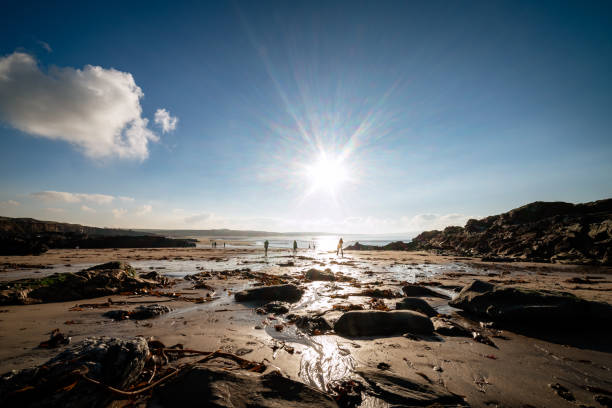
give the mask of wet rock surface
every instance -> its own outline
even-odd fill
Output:
[[[422,378],[416,375],[410,378],[401,377],[386,370],[384,371],[364,368],[355,370],[367,383],[371,388],[371,393],[386,402],[395,406],[467,406],[463,398],[457,395],[451,393],[440,385],[433,383],[428,383]]]
[[[439,334],[444,336],[461,337],[472,337],[472,332],[458,323],[446,318],[440,317],[434,317],[431,319],[434,326],[434,331]]]
[[[561,330],[569,328],[584,327],[596,323],[599,327],[602,322],[612,322],[612,306],[604,302],[588,301],[566,292],[527,289],[518,287],[504,287],[481,281],[477,280],[463,288],[457,297],[448,304],[477,316],[482,317],[513,327],[519,327],[530,326],[540,328],[550,328]]]
[[[127,319],[140,320],[149,319],[167,313],[171,311],[171,309],[164,305],[153,304],[149,305],[143,305],[136,307],[133,311],[121,310],[115,310],[109,311],[103,314],[103,316],[116,320],[123,320]]]
[[[241,372],[233,372],[218,368],[202,366],[197,366],[182,374],[174,381],[159,388],[154,394],[151,406],[173,407],[177,406],[186,407],[205,406],[210,407],[239,408],[244,407],[279,408],[294,407],[298,408],[325,407],[337,407],[336,402],[326,394],[302,383],[286,378],[276,371],[263,375],[255,373]]]
[[[432,307],[423,299],[411,297],[408,297],[401,300],[396,303],[396,310],[413,310],[421,313],[429,317],[432,317],[438,315],[438,312]]]
[[[145,338],[137,338],[126,340],[112,338],[94,337],[77,344],[62,352],[39,367],[10,372],[0,377],[0,399],[4,406],[52,407],[107,407],[112,395],[96,385],[80,380],[80,374],[85,374],[90,378],[116,388],[124,388],[138,379],[149,355],[149,349]]]
[[[331,269],[319,270],[314,268],[310,268],[305,274],[305,278],[312,281],[335,281],[335,276]]]
[[[406,296],[413,297],[432,297],[444,299],[450,299],[450,297],[444,294],[435,291],[426,287],[419,285],[406,285],[401,288],[403,292]]]
[[[479,220],[473,219],[469,220],[464,227],[448,227],[442,231],[426,231],[413,239],[414,249],[437,250],[461,255],[480,256],[485,260],[503,262],[514,260],[521,260],[568,263],[612,265],[612,198],[581,204],[575,204],[560,202],[535,202],[499,215],[487,217]]]
[[[237,302],[260,301],[279,301],[296,302],[301,298],[304,291],[295,285],[291,284],[287,284],[283,285],[276,285],[253,288],[238,292],[234,295]]]
[[[300,315],[292,314],[287,316],[289,320],[295,323],[296,327],[310,335],[324,334],[332,330],[332,325],[322,316],[318,316]]]
[[[284,314],[289,312],[289,308],[288,304],[284,302],[274,301],[275,302],[270,302],[265,305],[264,306],[264,310],[269,313],[276,314]]]
[[[139,276],[129,264],[115,261],[95,266],[76,273],[57,273],[41,279],[24,279],[0,284],[0,304],[24,304],[54,302],[58,302],[91,298],[157,287],[168,283],[168,279],[154,272]]]
[[[431,334],[433,331],[433,324],[427,316],[417,312],[405,310],[388,311],[366,310],[361,311],[350,311],[343,314],[334,325],[334,331],[338,334],[349,337],[375,336],[382,335],[400,334],[408,332],[419,334]]]

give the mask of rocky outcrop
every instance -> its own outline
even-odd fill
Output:
[[[156,273],[150,273],[139,276],[129,264],[115,261],[103,264],[75,273],[56,273],[47,277],[38,279],[24,279],[2,283],[0,285],[0,304],[4,305],[11,304],[24,304],[58,302],[92,298],[156,287],[167,283],[168,279]]]
[[[444,294],[435,291],[426,287],[419,285],[413,284],[409,284],[402,287],[402,290],[406,296],[413,297],[432,297],[446,299],[450,299],[450,297]]]
[[[449,305],[463,310],[473,315],[497,322],[509,327],[517,327],[524,328],[528,326],[540,329],[547,329],[563,330],[581,327],[588,327],[594,323],[598,326],[603,325],[607,327],[612,320],[612,306],[606,303],[586,300],[565,292],[542,290],[535,290],[517,287],[504,287],[481,281],[477,280],[464,287],[457,297],[448,303]]]
[[[431,381],[427,381],[418,375],[412,373],[410,377],[403,377],[384,371],[367,368],[360,368],[355,371],[367,382],[371,390],[369,393],[381,399],[390,405],[398,407],[437,406],[468,406],[463,398],[446,390],[446,388],[441,385]]]
[[[397,242],[392,242],[383,246],[369,245],[364,245],[357,242],[353,245],[348,246],[344,249],[349,250],[395,250],[399,251],[414,250],[416,246],[412,243],[406,243],[402,241],[395,241]]]
[[[248,372],[238,372],[196,364],[191,370],[186,371],[178,376],[176,380],[160,387],[155,391],[151,405],[162,407],[183,407],[202,406],[220,408],[254,407],[265,408],[293,407],[300,408],[323,407],[337,407],[336,402],[329,396],[309,386],[282,376],[279,372],[274,371],[264,375]]]
[[[427,231],[414,238],[412,243],[415,249],[424,250],[435,250],[458,255],[478,256],[490,260],[518,260],[586,264],[595,264],[612,265],[612,198],[583,204],[575,204],[560,202],[535,202],[499,215],[491,216],[479,220],[473,219],[469,220],[464,227],[448,227],[442,231]]]
[[[260,287],[257,287],[241,291],[236,293],[235,296],[236,301],[241,302],[246,302],[251,301],[260,302],[279,301],[296,302],[300,299],[303,293],[303,290],[292,284],[287,284],[283,285],[276,285]]]
[[[85,374],[92,379],[116,388],[123,389],[135,382],[143,371],[146,361],[150,357],[147,342],[143,337],[126,340],[105,337],[99,338],[94,337],[86,339],[82,342],[66,350],[39,367],[10,372],[0,376],[0,401],[3,401],[3,406],[52,407],[106,407],[114,396],[99,386],[80,380],[79,374]]]
[[[139,231],[90,227],[77,224],[71,224],[37,220],[29,218],[18,218],[0,217],[0,255],[38,255],[51,248],[64,249],[77,248],[144,248],[167,247],[194,247],[196,241],[191,239],[175,239]]]
[[[433,330],[433,325],[428,317],[420,313],[406,310],[387,311],[367,310],[361,311],[350,311],[343,314],[337,321],[334,326],[334,331],[338,334],[349,337],[388,335],[408,333],[421,334],[431,334]]]
[[[407,297],[396,303],[396,310],[413,310],[423,314],[431,318],[432,317],[438,315],[438,312],[433,308],[424,300],[419,298],[413,297]]]

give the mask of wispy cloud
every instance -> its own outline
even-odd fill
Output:
[[[44,191],[40,192],[31,193],[31,196],[37,199],[45,201],[57,201],[69,203],[79,203],[84,201],[99,204],[110,204],[115,198],[114,196],[102,194],[73,193],[69,192],[50,191]]]
[[[96,213],[96,210],[85,205],[82,205],[81,208],[82,211],[85,212],[92,213]]]
[[[6,201],[0,201],[0,206],[3,207],[16,207],[21,205],[21,203],[17,201],[13,200],[8,200]]]
[[[125,202],[130,202],[130,203],[135,201],[135,199],[131,197],[123,196],[118,196],[117,198],[122,201]]]
[[[120,218],[127,214],[127,209],[121,208],[116,208],[112,210],[112,213],[115,218]]]
[[[152,212],[152,206],[150,205],[143,205],[139,207],[136,212],[136,215],[141,216],[148,214]]]
[[[46,42],[41,40],[38,40],[37,43],[44,49],[49,53],[51,53],[53,50],[50,45]]]
[[[41,71],[35,58],[27,53],[15,52],[0,59],[0,120],[26,133],[55,140],[62,140],[77,146],[89,157],[98,158],[114,156],[131,159],[146,159],[149,153],[149,142],[158,141],[158,137],[147,126],[149,121],[143,117],[140,101],[144,94],[130,73],[88,65],[81,69],[52,67],[48,73]]]
[[[161,127],[164,133],[175,130],[179,119],[175,116],[171,116],[166,109],[160,108],[155,112],[154,121],[157,125]]]

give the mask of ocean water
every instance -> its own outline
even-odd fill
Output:
[[[414,236],[407,235],[381,235],[349,234],[347,235],[316,235],[312,236],[304,235],[289,236],[285,235],[281,236],[255,237],[218,237],[214,239],[221,245],[224,241],[228,241],[229,247],[263,247],[265,240],[268,240],[270,248],[278,248],[291,249],[293,246],[293,240],[297,241],[299,249],[315,248],[316,250],[327,251],[336,250],[340,238],[343,238],[343,248],[358,242],[365,245],[371,245],[382,246],[397,241],[410,242]],[[202,247],[206,247],[209,245],[203,244]],[[238,241],[238,243],[231,241]]]

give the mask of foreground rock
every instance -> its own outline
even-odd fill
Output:
[[[314,268],[310,268],[305,274],[305,278],[312,281],[334,281],[335,277],[334,273],[329,268],[322,271]]]
[[[11,304],[25,304],[68,301],[98,297],[156,287],[167,284],[169,280],[155,272],[151,272],[139,276],[129,264],[115,261],[103,264],[75,273],[57,273],[41,279],[24,279],[0,284],[0,304],[6,305]]]
[[[385,371],[363,368],[356,371],[368,384],[371,388],[370,393],[377,397],[394,406],[467,406],[463,398],[457,395],[451,393],[441,386],[435,383],[427,383],[423,378],[416,375],[410,378],[401,377]]]
[[[510,326],[517,327],[523,327],[527,325],[539,328],[549,328],[561,330],[596,324],[600,329],[609,330],[612,319],[612,306],[606,303],[585,300],[565,292],[541,290],[533,290],[516,287],[503,287],[479,280],[475,280],[464,288],[454,300],[450,301],[449,305],[461,309],[474,315]]]
[[[412,284],[407,285],[403,286],[402,290],[406,296],[413,297],[432,297],[446,299],[450,299],[450,297],[444,294],[435,291],[426,287],[418,285]]]
[[[310,335],[319,335],[324,334],[332,330],[332,327],[328,320],[321,316],[312,316],[300,314],[291,314],[287,316],[289,321],[295,323],[296,327]]]
[[[442,231],[427,231],[414,238],[412,243],[415,249],[438,250],[459,255],[479,256],[491,260],[523,260],[567,263],[612,265],[612,198],[583,204],[575,204],[560,202],[535,202],[499,215],[487,217],[479,220],[473,219],[469,220],[464,227],[448,227]]]
[[[197,406],[235,408],[278,408],[293,407],[300,408],[323,407],[338,407],[331,397],[307,385],[284,377],[279,372],[272,372],[264,375],[248,372],[236,372],[200,365],[196,365],[193,369],[179,375],[177,379],[155,391],[152,405],[166,407],[188,407]]]
[[[396,310],[413,310],[421,313],[431,318],[432,317],[438,315],[438,312],[433,308],[424,300],[419,298],[407,297],[396,303]]]
[[[350,311],[343,314],[334,325],[334,331],[338,334],[349,337],[374,336],[383,335],[402,334],[407,332],[417,334],[431,334],[433,330],[433,325],[428,317],[420,313],[412,311],[388,311],[364,310],[362,311]]]
[[[438,317],[433,317],[432,320],[434,327],[434,331],[439,334],[444,336],[459,337],[471,337],[473,332],[455,322],[446,318]]]
[[[297,302],[301,297],[304,291],[293,284],[287,284],[283,285],[278,285],[258,287],[245,290],[236,293],[235,296],[236,301],[240,302],[255,301],[278,301]]]
[[[140,320],[149,319],[170,312],[171,310],[170,308],[164,305],[153,304],[151,305],[143,305],[136,307],[133,311],[119,310],[114,310],[104,313],[103,316],[116,320],[126,320],[124,319]]]
[[[89,338],[63,352],[39,367],[10,372],[0,377],[0,401],[3,401],[3,406],[54,407],[106,407],[112,399],[112,394],[94,384],[81,380],[78,373],[86,373],[87,377],[122,390],[137,380],[141,373],[149,356],[149,349],[144,338],[125,340],[101,337],[103,338]]]

